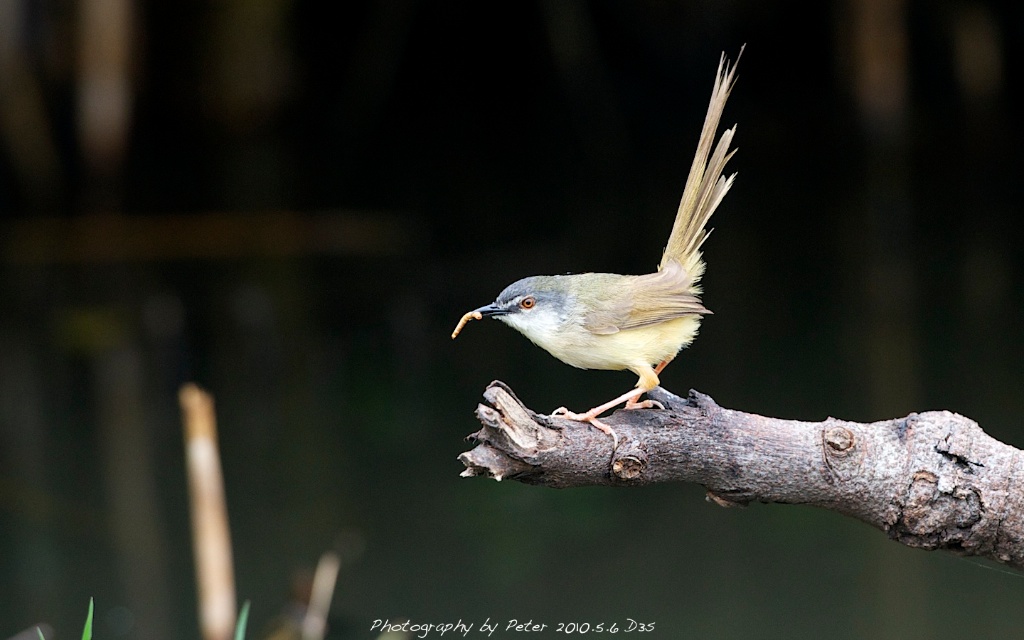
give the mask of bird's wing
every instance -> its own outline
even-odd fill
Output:
[[[610,297],[584,318],[584,327],[593,334],[603,335],[659,323],[689,315],[703,315],[711,313],[691,290],[691,278],[678,262],[672,261],[664,266],[661,271],[652,274],[623,278],[615,295]]]

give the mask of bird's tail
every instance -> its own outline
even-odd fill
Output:
[[[730,67],[724,53],[721,57],[709,106],[694,159],[688,176],[675,221],[659,267],[662,271],[670,261],[676,261],[684,268],[691,279],[691,292],[698,293],[697,283],[704,271],[705,265],[702,259],[700,249],[710,232],[705,228],[709,219],[732,185],[736,173],[726,177],[722,175],[725,165],[735,152],[730,147],[736,126],[723,132],[712,154],[712,146],[725,105],[735,81],[736,64],[742,54],[742,47],[735,63]]]

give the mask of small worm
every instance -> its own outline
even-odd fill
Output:
[[[459,334],[465,325],[471,320],[482,320],[483,317],[481,313],[477,311],[471,311],[463,315],[453,332],[450,338],[455,339]]]

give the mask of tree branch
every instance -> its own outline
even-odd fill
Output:
[[[525,407],[505,384],[495,381],[483,393],[489,405],[479,404],[476,413],[484,428],[469,437],[477,446],[458,457],[466,466],[462,476],[485,476],[559,488],[590,485],[637,486],[658,482],[679,481],[700,483],[708,490],[708,498],[722,506],[740,506],[753,501],[815,505],[855,517],[886,532],[890,538],[908,546],[982,556],[1024,571],[1024,452],[991,438],[974,421],[949,411],[934,411],[868,424],[829,419],[819,423],[782,420],[721,408],[709,397],[693,390],[686,400],[657,387],[650,395],[665,406],[665,410],[620,410],[603,421],[617,432],[621,443],[613,453],[611,439],[589,425],[536,413]]]

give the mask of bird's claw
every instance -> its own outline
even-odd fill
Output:
[[[552,412],[552,416],[563,418],[579,422],[584,422],[588,423],[600,431],[612,437],[613,441],[613,452],[618,449],[619,439],[617,433],[610,427],[597,419],[596,416],[591,416],[587,414],[580,414],[570,411],[565,407],[560,407]]]
[[[579,414],[570,411],[564,406],[554,410],[551,415],[557,417],[565,418],[570,420],[587,422],[588,421],[583,414]]]
[[[640,409],[647,409],[656,408],[662,410],[666,407],[660,402],[655,400],[648,399],[639,402],[627,403],[625,404],[624,408],[629,410]]]

